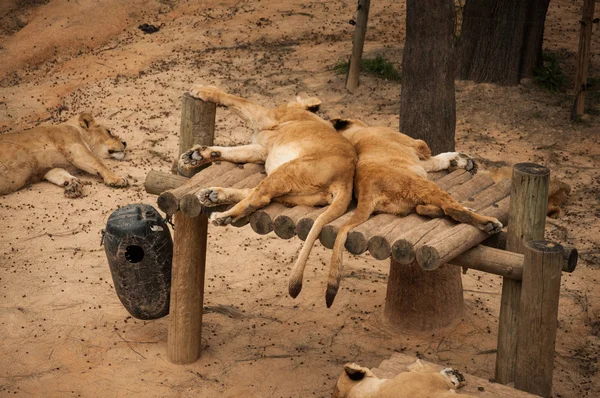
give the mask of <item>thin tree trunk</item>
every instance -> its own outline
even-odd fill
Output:
[[[402,65],[403,73],[400,114],[400,131],[412,137],[425,140],[435,154],[454,150],[454,143],[456,119],[455,114],[455,92],[454,79],[455,75],[454,52],[454,4],[452,0],[407,0],[406,29],[407,33]]]

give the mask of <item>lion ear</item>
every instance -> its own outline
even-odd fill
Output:
[[[80,114],[79,119],[79,125],[83,128],[88,129],[96,125],[96,123],[92,115],[86,112]]]
[[[344,370],[350,379],[354,381],[358,381],[363,379],[365,377],[366,373],[365,369],[356,364],[347,364],[344,366]]]
[[[336,130],[339,131],[343,130],[347,128],[351,122],[349,119],[345,119],[337,118],[336,119],[332,119],[331,122]]]

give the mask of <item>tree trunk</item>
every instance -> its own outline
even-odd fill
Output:
[[[452,0],[407,0],[407,14],[406,19],[407,33],[403,59],[403,76],[400,115],[400,130],[409,136],[425,140],[434,154],[454,150],[455,125],[454,60],[454,4]],[[423,271],[415,261],[409,265],[401,265],[392,259],[386,298],[385,314],[390,323],[401,329],[416,332],[427,332],[448,326],[459,320],[463,313],[463,298],[460,268],[449,265],[445,265],[434,271]]]
[[[452,0],[407,0],[406,28],[407,32],[402,64],[403,74],[400,113],[400,131],[414,138],[422,139],[427,142],[434,154],[454,150],[454,143],[456,119],[455,112],[455,91],[454,80],[455,74],[454,51],[454,4]]]
[[[480,82],[488,82],[506,85],[517,85],[522,78],[532,77],[535,70],[543,65],[542,48],[544,26],[549,0],[469,0],[465,5],[460,37],[457,46],[457,78]]]

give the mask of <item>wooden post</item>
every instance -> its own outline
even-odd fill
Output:
[[[172,277],[167,349],[167,356],[170,361],[177,364],[184,364],[193,362],[199,358],[201,345],[201,332],[207,236],[208,218],[204,215],[192,218],[186,217],[181,211],[177,211],[174,216],[175,229]],[[182,117],[181,122],[179,155],[197,144],[212,145],[214,140],[214,124],[217,105],[191,97],[187,92],[182,99]]]
[[[370,4],[370,0],[359,0],[357,10],[357,19],[353,39],[353,45],[352,54],[349,63],[349,67],[346,84],[346,89],[352,93],[359,85],[359,77],[363,50],[366,33]]]
[[[518,253],[524,253],[525,243],[532,240],[542,240],[544,235],[550,171],[545,167],[530,163],[520,163],[515,165],[513,169],[507,240],[507,250]],[[499,383],[507,384],[515,380],[515,371],[517,350],[518,324],[518,314],[521,292],[521,281],[504,277],[503,281],[499,323],[495,379]]]
[[[561,277],[564,250],[562,246],[548,241],[538,240],[528,242],[525,246],[525,254],[519,314],[519,325],[525,325],[518,335],[518,346],[515,377],[515,388],[544,397],[550,397],[552,390],[552,381],[557,324]]]
[[[179,143],[179,156],[195,145],[205,145],[209,146],[214,144],[214,133],[216,113],[216,104],[211,102],[206,102],[195,98],[185,92],[182,98],[182,110]],[[189,177],[201,170],[201,167],[192,173],[188,173],[178,168],[179,174]]]
[[[590,49],[594,16],[595,0],[584,0],[580,31],[579,45],[575,83],[575,96],[572,117],[573,121],[584,114],[584,104],[590,56]]]
[[[388,280],[385,307],[385,316],[390,323],[401,330],[418,332],[431,331],[452,325],[463,315],[463,300],[462,283],[460,271],[453,265],[445,264],[434,271],[425,271],[415,262],[409,265],[401,265],[392,258]]]
[[[202,315],[207,235],[207,217],[203,214],[194,218],[186,217],[179,211],[174,214],[175,232],[173,261],[168,332],[167,356],[170,361],[176,364],[187,364],[195,361],[200,357]]]

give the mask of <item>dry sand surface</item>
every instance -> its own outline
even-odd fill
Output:
[[[471,271],[464,275],[465,309],[463,320],[449,329],[420,335],[399,334],[387,325],[382,314],[389,263],[364,256],[347,256],[343,286],[331,310],[324,307],[325,274],[330,252],[317,244],[309,260],[304,291],[295,301],[287,296],[287,277],[301,240],[282,241],[273,235],[258,236],[248,228],[210,228],[202,356],[194,365],[175,366],[166,359],[167,318],[145,322],[130,317],[116,296],[99,235],[108,217],[119,205],[156,202],[142,187],[146,173],[152,169],[167,171],[177,151],[181,94],[193,83],[213,84],[266,104],[282,104],[297,94],[318,95],[324,102],[323,113],[330,117],[349,115],[383,125],[398,126],[399,84],[364,75],[355,96],[344,91],[344,79],[330,69],[350,53],[354,1],[328,2],[223,0],[219,1],[11,0],[0,2],[0,133],[15,131],[43,123],[57,123],[83,111],[92,111],[129,143],[125,161],[108,160],[109,167],[130,176],[131,188],[111,189],[92,176],[81,175],[93,184],[85,187],[85,198],[65,199],[61,188],[43,182],[0,198],[0,395],[55,397],[217,397],[280,397],[329,396],[342,364],[351,360],[372,368],[396,351],[406,352],[486,378],[493,377],[501,278]],[[533,161],[545,164],[574,187],[561,220],[548,220],[547,237],[580,249],[578,270],[563,277],[554,376],[554,397],[600,397],[598,358],[600,346],[600,246],[600,140],[597,114],[580,123],[568,122],[572,97],[529,84],[513,87],[457,82],[457,149],[496,161]],[[404,2],[373,1],[365,55],[383,54],[400,67],[404,37]],[[552,0],[547,20],[545,48],[562,53],[562,67],[571,79],[574,74],[581,1]],[[231,112],[218,110],[217,143],[236,144],[247,141],[250,133]],[[591,76],[600,76],[600,44],[597,33],[592,43]],[[136,27],[147,22],[162,27],[156,34],[146,35]]]

